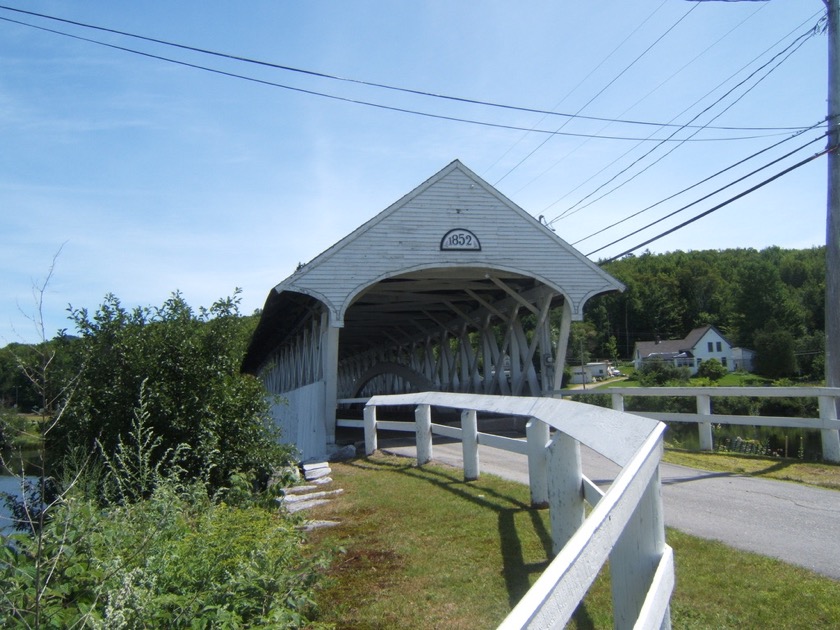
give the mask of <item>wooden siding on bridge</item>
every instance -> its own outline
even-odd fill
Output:
[[[580,319],[584,302],[593,295],[623,288],[620,283],[605,273],[542,224],[476,176],[456,160],[436,175],[337,243],[276,287],[277,291],[292,290],[316,296],[329,305],[337,321],[341,321],[355,296],[378,280],[425,269],[497,269],[535,278],[557,290],[570,300],[573,318]],[[468,230],[480,241],[481,250],[441,251],[441,240],[452,229]]]

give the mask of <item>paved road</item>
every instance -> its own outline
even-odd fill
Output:
[[[840,580],[840,492],[808,487],[791,483],[746,477],[727,473],[714,473],[663,463],[661,469],[666,525],[703,538],[718,540],[732,547],[771,556]],[[528,484],[527,462],[525,456],[480,446],[480,471]],[[601,486],[608,486],[620,468],[586,447],[582,447],[583,473]],[[435,443],[433,460],[459,467],[463,466],[460,443],[440,444]],[[383,450],[414,457],[414,446],[401,446],[384,441],[379,444]]]

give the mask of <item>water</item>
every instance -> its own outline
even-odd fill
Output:
[[[0,475],[0,496],[3,493],[8,493],[16,496],[20,496],[20,480],[16,477],[5,475]],[[11,513],[8,509],[4,501],[0,500],[0,534],[7,534],[11,532]]]

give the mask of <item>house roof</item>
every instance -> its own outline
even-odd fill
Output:
[[[636,350],[643,359],[653,354],[674,354],[687,353],[693,356],[694,351],[700,341],[710,330],[714,330],[719,336],[731,346],[731,344],[721,332],[715,327],[711,325],[706,325],[691,330],[684,339],[679,340],[651,341],[644,341],[636,342]]]

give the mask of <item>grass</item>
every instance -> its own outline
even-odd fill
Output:
[[[463,482],[461,470],[434,465],[417,468],[410,459],[379,455],[333,466],[334,485],[346,491],[328,505],[312,511],[309,517],[339,520],[341,525],[311,533],[310,542],[315,548],[334,547],[337,551],[328,586],[319,595],[323,621],[338,628],[488,628],[497,626],[546,566],[550,547],[548,512],[528,507],[528,488],[485,474],[476,482]],[[840,583],[776,560],[736,550],[675,531],[668,531],[668,542],[675,548],[677,583],[671,607],[674,628],[804,628],[831,627],[840,617]],[[571,629],[612,628],[608,573],[603,571],[570,625]]]
[[[19,449],[28,450],[36,448],[40,445],[41,436],[40,425],[46,421],[41,415],[35,414],[25,414],[13,412],[7,412],[0,420],[6,423],[8,435],[11,441],[10,447],[14,449]]]
[[[758,477],[801,483],[840,491],[840,465],[826,463],[804,462],[798,459],[747,455],[724,452],[700,452],[675,448],[666,446],[663,461],[714,472],[729,472]]]

